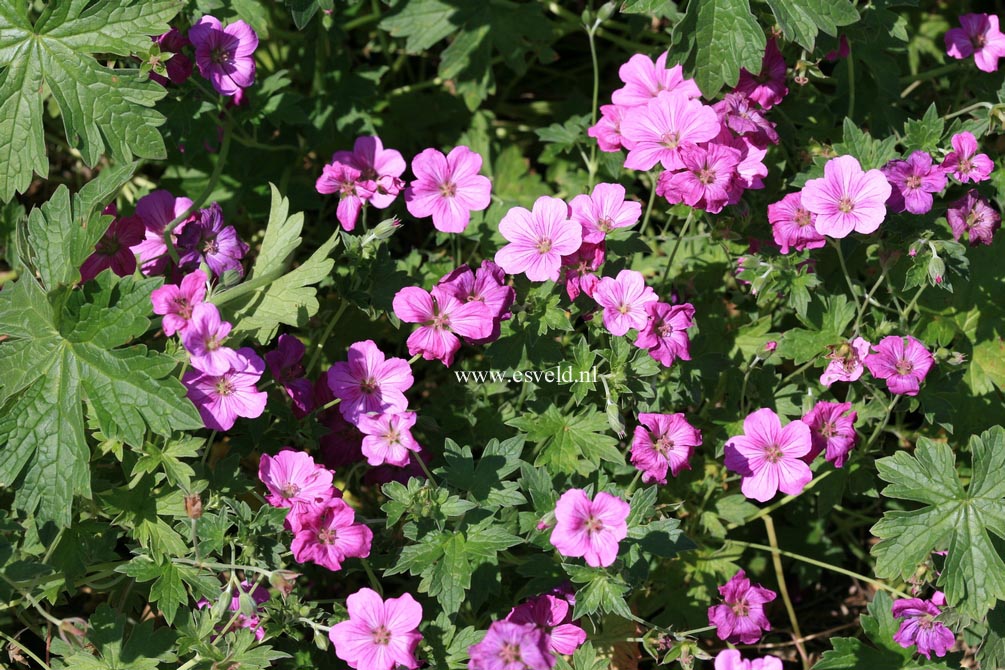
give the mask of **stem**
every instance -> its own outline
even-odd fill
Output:
[[[778,552],[778,544],[773,521],[769,515],[765,515],[763,519],[772,551],[772,560],[780,593],[782,597],[792,627],[793,633],[797,641],[796,645],[803,662],[804,669],[808,670],[809,666],[808,658],[800,640],[803,636],[798,624],[798,619],[788,593],[780,556]]]
[[[787,495],[776,502],[760,510],[746,519],[740,524],[731,524],[726,527],[730,530],[735,528],[752,522],[758,519],[767,518],[770,513],[789,503],[815,486],[821,481],[836,471],[836,470],[827,470],[809,482],[798,495]]]
[[[416,362],[422,357],[421,353],[418,353],[413,356],[409,359],[408,363],[410,366],[414,364]]]
[[[668,257],[661,283],[665,284],[668,278],[673,263],[682,241],[686,234],[694,216],[694,209],[691,209],[687,216],[673,248],[672,247],[671,253]]]
[[[866,452],[889,422],[891,416],[894,408],[900,397],[899,395],[893,395],[892,399],[888,406],[883,419],[877,426],[863,446],[861,451]]]
[[[182,665],[177,668],[177,670],[187,670],[193,667],[203,659],[197,655],[196,657],[188,661]]]
[[[693,629],[673,634],[678,637],[691,636],[701,633],[713,630],[717,627],[715,626],[706,626],[701,628]]]
[[[415,457],[420,467],[430,483],[437,487],[436,479],[435,479],[421,455],[416,455]]]
[[[901,314],[902,320],[906,321],[907,318],[912,310],[916,308],[920,296],[927,287],[927,283],[923,283],[922,285],[915,294],[911,301]]]
[[[836,249],[841,269],[852,297],[857,307],[860,307],[854,285],[849,274],[840,241],[832,241],[832,246]]]
[[[849,40],[849,53],[846,59],[848,67],[849,100],[847,116],[849,119],[853,118],[855,103],[855,76],[854,55],[851,51],[850,42]]]
[[[587,27],[587,33],[591,57],[593,76],[592,102],[591,113],[591,126],[595,126],[597,122],[599,91],[599,68],[595,40],[595,31],[600,24],[599,20],[594,22],[593,27]],[[596,158],[598,143],[595,141],[591,142],[590,157],[588,166],[589,180],[589,188],[592,189],[596,182],[597,164]]]
[[[384,593],[381,584],[370,565],[369,561],[365,558],[360,558],[361,563],[367,575],[373,589],[383,598]]]
[[[879,277],[867,295],[857,314],[852,330],[853,338],[859,334],[859,329],[862,318],[875,293],[887,276],[888,267],[884,263],[881,273]]]
[[[39,666],[45,670],[51,670],[50,666],[47,664],[33,652],[15,639],[2,631],[0,631],[0,637],[4,638],[10,644],[18,648],[22,652],[39,664]],[[180,667],[179,670],[183,670]]]
[[[966,63],[958,62],[949,63],[915,75],[908,75],[900,78],[900,83],[905,84],[923,81],[935,78],[943,75],[952,73],[959,69]]]
[[[656,190],[658,183],[658,179],[650,172],[650,176],[652,180],[652,184],[648,202],[640,230],[645,231],[649,222],[656,195]]]
[[[21,590],[19,586],[0,572],[0,578],[9,585],[12,589],[18,593],[48,622],[58,628],[62,625],[62,620],[57,618],[45,611],[35,598],[30,593]]]
[[[624,496],[625,499],[629,499],[642,475],[643,474],[641,470],[638,470],[635,476],[625,491]]]
[[[205,467],[208,457],[214,443],[217,432],[216,430],[213,430],[210,435],[205,445],[203,455],[201,459],[201,465]]]
[[[303,617],[299,617],[297,621],[308,625],[314,629],[315,631],[319,630],[323,631],[327,633],[331,630],[331,627],[325,626],[317,623],[312,620]]]
[[[187,565],[199,568],[222,570],[241,570],[245,572],[251,572],[269,577],[271,576],[272,571],[252,566],[211,562],[180,558],[173,558],[171,561],[177,564]]]
[[[315,346],[315,351],[313,353],[306,369],[306,373],[309,377],[318,363],[323,350],[324,345],[348,306],[348,301],[343,298],[342,302],[335,314],[329,322]]]

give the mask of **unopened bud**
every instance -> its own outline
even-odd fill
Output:
[[[295,586],[296,580],[301,574],[287,570],[276,570],[270,576],[270,583],[273,588],[277,589],[284,600],[291,594]]]
[[[191,519],[195,520],[201,518],[203,511],[201,496],[197,493],[192,493],[184,497],[185,508],[187,516]]]

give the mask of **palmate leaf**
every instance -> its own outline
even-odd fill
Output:
[[[29,217],[28,250],[21,257],[38,269],[26,268],[19,280],[0,293],[0,331],[9,338],[0,349],[0,445],[0,487],[18,483],[14,505],[28,512],[37,512],[39,520],[69,525],[73,496],[90,494],[89,449],[85,436],[84,407],[106,437],[141,446],[148,429],[166,437],[173,430],[201,428],[202,423],[179,382],[169,376],[176,366],[173,359],[138,346],[123,347],[149,327],[150,293],[162,283],[160,279],[117,278],[108,270],[82,288],[74,289],[68,283],[79,277],[78,266],[87,252],[86,241],[100,237],[110,218],[97,215],[99,195],[109,190],[113,175],[70,199],[66,188],[61,186],[49,203]]]
[[[871,531],[881,540],[871,551],[877,559],[876,572],[881,577],[906,579],[936,550],[947,550],[945,565],[937,583],[945,593],[948,604],[967,616],[979,621],[1000,600],[1005,599],[1005,563],[992,540],[991,533],[1005,540],[1005,480],[1000,476],[1005,466],[1005,429],[998,426],[970,439],[969,448],[973,459],[972,478],[966,488],[957,476],[954,452],[947,444],[920,439],[913,456],[903,452],[876,462],[880,477],[891,484],[882,491],[885,496],[922,503],[916,510],[887,512]]]
[[[751,11],[748,0],[690,0],[681,29],[686,32],[693,29],[693,50],[694,78],[705,97],[712,98],[725,86],[733,86],[737,83],[741,67],[753,73],[759,73],[766,44],[766,36]]]
[[[795,41],[809,51],[814,49],[816,36],[819,30],[836,38],[839,27],[849,25],[859,20],[859,14],[850,0],[766,0],[787,39]]]
[[[0,201],[7,201],[27,188],[34,172],[42,176],[49,174],[43,132],[43,103],[48,90],[60,108],[68,144],[79,149],[85,163],[93,167],[106,151],[124,162],[136,157],[157,159],[166,157],[164,142],[157,128],[165,119],[151,107],[166,94],[163,86],[141,78],[137,69],[111,69],[96,61],[95,54],[111,54],[126,57],[148,51],[151,36],[167,31],[167,23],[184,5],[178,0],[59,0],[49,3],[33,26],[27,14],[26,3],[0,2]]]

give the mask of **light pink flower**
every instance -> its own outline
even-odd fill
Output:
[[[688,329],[692,326],[695,309],[690,303],[675,305],[659,302],[651,302],[644,305],[649,321],[639,332],[635,342],[636,347],[647,349],[651,357],[665,366],[670,367],[676,359],[690,360]]]
[[[800,192],[788,194],[780,201],[768,205],[768,219],[772,226],[773,238],[780,248],[782,254],[788,254],[791,248],[800,251],[824,247],[827,241],[817,230],[814,224],[816,216],[802,206]]]
[[[501,322],[512,317],[510,309],[515,299],[515,289],[507,285],[505,272],[493,261],[485,259],[477,270],[473,271],[468,265],[463,265],[441,278],[437,285],[443,291],[450,292],[459,302],[479,302],[486,305],[492,317],[492,330],[486,338],[465,338],[472,344],[483,344],[494,341],[500,336]]]
[[[491,201],[491,184],[488,178],[479,174],[482,164],[481,156],[466,146],[457,146],[445,156],[434,148],[426,149],[412,160],[412,169],[417,178],[404,190],[404,197],[409,213],[418,218],[432,217],[434,227],[442,232],[459,233],[466,229],[470,220],[470,212],[486,210]]]
[[[333,497],[333,473],[322,465],[315,463],[314,459],[306,452],[284,449],[274,456],[263,454],[260,459],[258,475],[260,480],[267,488],[266,501],[272,506],[282,508],[305,508],[324,504]]]
[[[934,619],[942,614],[941,608],[946,602],[944,593],[936,591],[931,599],[925,600],[916,598],[896,600],[891,607],[894,619],[901,619],[900,627],[893,637],[894,641],[904,648],[916,646],[919,653],[930,659],[933,651],[937,657],[943,657],[955,645],[956,636],[945,624]]]
[[[560,199],[542,195],[535,201],[532,212],[520,206],[510,209],[500,222],[499,231],[509,243],[496,252],[495,261],[508,274],[524,273],[532,281],[556,281],[559,277],[562,257],[570,255],[580,247],[582,240],[582,226],[570,220],[568,206]]]
[[[864,363],[874,377],[885,380],[890,393],[916,396],[920,388],[920,384],[934,364],[934,357],[920,341],[910,336],[895,336],[891,335],[883,338],[874,348],[876,352],[865,357]]]
[[[629,169],[646,171],[658,164],[671,171],[685,167],[680,154],[683,146],[712,140],[720,133],[720,124],[715,110],[679,92],[661,92],[644,106],[629,109],[625,114],[621,124],[621,132],[626,141],[625,146],[630,150],[623,165]]]
[[[998,15],[980,14],[967,14],[960,16],[961,28],[952,28],[943,36],[948,55],[956,59],[965,59],[972,55],[978,68],[985,72],[997,72],[999,58],[1005,56],[1005,36],[1000,32]]]
[[[318,193],[325,194],[337,193],[339,197],[339,202],[337,206],[336,217],[343,229],[347,231],[353,231],[357,221],[365,198],[369,198],[371,193],[360,185],[361,172],[351,166],[338,162],[332,162],[323,167],[321,176],[316,180],[316,189]]]
[[[617,152],[621,150],[623,142],[620,126],[626,108],[611,104],[600,106],[601,117],[595,125],[590,127],[587,132],[588,136],[597,139],[599,148],[605,152]]]
[[[167,284],[151,292],[151,299],[154,313],[163,316],[162,327],[166,336],[171,336],[186,329],[192,317],[192,313],[195,306],[203,303],[206,294],[208,278],[202,270],[195,270],[184,277],[178,286]]]
[[[256,32],[241,19],[223,27],[219,20],[212,16],[205,15],[188,31],[188,37],[195,49],[196,62],[201,75],[210,81],[220,95],[231,96],[252,85],[255,79],[256,69],[254,54],[259,42]]]
[[[719,592],[725,603],[709,607],[708,612],[709,624],[717,627],[716,633],[719,639],[732,643],[756,644],[764,631],[771,631],[771,626],[764,612],[764,605],[774,600],[777,595],[774,591],[750,582],[744,571],[740,570],[724,585],[719,587]]]
[[[685,145],[679,152],[680,162],[679,169],[665,171],[659,176],[656,192],[667,199],[671,204],[685,203],[693,207],[713,213],[719,212],[731,200],[737,176],[737,168],[742,157],[741,153],[732,147],[715,143],[709,143],[705,145]]]
[[[887,203],[894,212],[907,211],[914,214],[924,214],[931,210],[933,203],[933,193],[938,193],[946,187],[947,181],[946,174],[940,166],[934,166],[930,155],[923,151],[914,151],[907,160],[893,160],[881,169],[893,187],[890,198]]]
[[[843,467],[858,438],[854,425],[857,419],[857,413],[851,409],[851,402],[838,403],[820,400],[801,420],[810,427],[813,449],[801,458],[809,465],[820,453],[825,452],[825,458],[839,468]]]
[[[509,621],[493,621],[481,642],[469,648],[469,670],[549,670],[554,667],[556,660],[549,650],[547,636],[533,624],[520,624]]]
[[[334,625],[328,633],[337,656],[348,663],[351,668],[362,670],[391,670],[402,667],[414,670],[421,665],[414,655],[422,636],[417,630],[422,621],[422,606],[407,592],[400,597],[383,600],[378,593],[368,588],[364,588],[348,596],[346,603],[349,619]]]
[[[194,204],[190,199],[183,197],[176,198],[166,190],[156,190],[138,200],[135,213],[143,222],[145,227],[145,235],[143,240],[130,248],[139,258],[142,274],[149,276],[163,274],[169,265],[170,259],[164,239],[164,230],[170,222],[187,211]],[[185,225],[196,217],[193,213],[172,231],[172,242],[177,244],[177,235],[183,232]]]
[[[616,278],[602,277],[591,295],[603,309],[603,323],[611,334],[618,336],[624,335],[631,329],[641,330],[648,324],[648,315],[644,305],[658,300],[654,290],[645,284],[644,276],[639,272],[631,270],[621,270]]]
[[[786,64],[774,38],[767,40],[765,52],[760,73],[756,76],[742,68],[735,90],[746,95],[761,105],[764,109],[768,109],[781,102],[788,92],[786,84]]]
[[[803,206],[816,216],[815,227],[819,233],[834,238],[844,238],[853,231],[865,234],[873,233],[887,216],[885,204],[892,191],[891,185],[880,170],[863,171],[857,159],[849,155],[830,159],[825,165],[823,178],[808,180],[804,186],[801,198]]]
[[[569,489],[558,499],[555,510],[556,524],[550,539],[552,545],[556,547],[561,555],[569,557],[584,557],[587,564],[593,567],[607,567],[615,561],[619,548],[618,543],[627,536],[627,518],[630,511],[629,503],[601,490],[591,501],[582,489]]]
[[[347,362],[335,362],[327,372],[328,385],[335,397],[340,399],[339,408],[344,418],[355,425],[359,415],[372,412],[381,413],[396,413],[405,411],[408,405],[403,392],[412,386],[413,379],[408,361],[397,357],[387,358],[371,339],[352,344],[349,348]]]
[[[590,195],[582,194],[575,197],[570,204],[573,220],[581,224],[583,231],[582,240],[586,242],[595,244],[603,241],[608,233],[619,228],[630,227],[639,221],[643,208],[639,202],[625,200],[626,189],[619,184],[601,183],[596,185]]]
[[[970,247],[979,244],[991,245],[995,232],[1000,228],[1000,215],[976,190],[971,189],[964,197],[950,204],[946,214],[954,239],[958,241],[966,232]]]
[[[421,354],[425,360],[439,360],[447,366],[452,364],[454,356],[461,346],[458,336],[479,340],[487,338],[492,332],[494,315],[486,304],[478,301],[461,302],[448,290],[437,286],[430,292],[415,286],[402,288],[393,298],[393,311],[402,322],[421,324],[408,338],[408,350],[411,355]]]
[[[964,131],[953,135],[951,142],[954,150],[946,155],[941,167],[945,171],[952,174],[961,183],[986,181],[994,168],[994,163],[986,154],[978,153],[978,143],[973,134],[968,131]]]
[[[690,424],[682,413],[669,414],[647,413],[639,413],[638,418],[640,425],[635,428],[631,451],[631,463],[643,473],[642,482],[649,483],[654,481],[660,484],[666,484],[668,471],[676,478],[683,469],[691,469],[689,461],[694,452],[694,448],[702,444],[701,433]]]
[[[519,624],[533,624],[547,637],[550,650],[556,654],[571,655],[585,642],[587,635],[583,629],[571,621],[572,607],[567,599],[549,594],[536,596],[512,609],[504,620]]]
[[[362,442],[362,452],[371,466],[378,466],[386,463],[399,467],[407,465],[410,459],[410,452],[419,452],[421,448],[412,435],[411,430],[418,416],[413,412],[401,412],[396,414],[361,415],[358,420],[357,427],[365,436]]]
[[[188,325],[181,334],[182,343],[190,355],[190,362],[193,368],[208,375],[220,376],[228,370],[240,367],[234,351],[222,345],[233,327],[231,323],[223,321],[215,304],[203,302],[192,307],[192,314]]]
[[[101,271],[110,268],[114,274],[120,277],[130,276],[135,272],[137,265],[135,252],[131,249],[144,239],[145,227],[142,221],[136,216],[115,218],[95,246],[95,250],[80,266],[81,282],[86,282],[96,277]],[[103,214],[116,215],[115,207],[113,203],[104,209]]]
[[[670,68],[665,67],[668,53],[664,52],[655,61],[642,54],[635,54],[619,68],[619,77],[625,85],[612,93],[612,103],[622,107],[634,107],[644,105],[664,91],[675,91],[689,98],[700,98],[702,94],[696,83],[690,79],[684,79],[682,66],[678,64]]]
[[[830,353],[828,357],[830,361],[820,379],[820,383],[828,387],[836,381],[854,382],[860,378],[864,370],[863,361],[870,351],[871,343],[860,337],[856,337],[852,341],[844,344]]]
[[[721,651],[716,655],[714,663],[714,670],[784,670],[781,660],[774,656],[767,656],[756,659],[743,659],[740,652],[735,649],[726,649]]]
[[[185,373],[181,382],[188,388],[187,396],[195,405],[207,428],[223,432],[232,429],[237,417],[258,418],[264,411],[268,397],[267,393],[258,391],[255,386],[266,368],[264,362],[251,348],[242,348],[235,352],[235,365],[220,375],[210,375],[194,370]]]
[[[333,154],[332,163],[340,163],[360,172],[359,183],[362,197],[379,210],[389,207],[405,184],[400,178],[407,166],[400,152],[393,149],[385,149],[379,137],[375,136],[361,136],[355,140],[353,151],[340,150]]]
[[[290,548],[297,563],[312,562],[334,571],[340,570],[346,558],[364,558],[369,556],[373,534],[367,526],[355,523],[355,512],[341,498],[333,497],[325,505],[291,509],[288,518],[296,517],[295,521],[290,520],[295,534]]]
[[[728,469],[742,476],[741,490],[745,497],[762,502],[768,501],[780,490],[784,493],[792,495],[799,494],[812,478],[812,472],[801,458],[812,449],[812,440],[809,427],[800,420],[792,420],[783,429],[778,414],[768,408],[762,408],[747,416],[744,422],[744,434],[730,438],[725,444],[725,464]]]

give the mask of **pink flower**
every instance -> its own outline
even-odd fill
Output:
[[[400,597],[384,600],[372,589],[364,588],[348,596],[346,603],[349,619],[334,625],[328,633],[337,656],[348,663],[349,667],[364,670],[392,670],[402,666],[411,670],[419,667],[420,663],[414,655],[422,636],[417,630],[422,621],[422,606],[407,592]]]
[[[176,28],[171,28],[170,30],[152,39],[157,43],[162,53],[172,54],[165,64],[167,78],[152,72],[150,78],[165,86],[169,80],[176,85],[184,83],[192,74],[193,64],[190,58],[181,52],[186,47],[190,46],[190,41]]]
[[[857,419],[857,413],[851,410],[851,402],[838,403],[825,401],[819,401],[801,420],[811,428],[812,450],[801,458],[809,465],[820,453],[825,452],[825,458],[839,468],[843,467],[858,438],[854,425]]]
[[[920,384],[934,364],[934,357],[920,341],[910,336],[901,337],[892,335],[883,338],[874,348],[876,352],[865,357],[864,363],[874,377],[885,380],[890,393],[916,396],[920,388]]]
[[[253,633],[256,640],[260,642],[265,638],[265,630],[258,615],[259,607],[271,598],[267,588],[260,586],[254,586],[251,582],[242,581],[236,589],[237,593],[231,592],[229,584],[226,591],[232,594],[231,601],[228,607],[229,612],[237,613],[232,617],[229,615],[224,617],[225,622],[233,618],[232,626],[224,631],[222,623],[215,628],[220,635],[242,628],[250,629]],[[241,594],[248,596],[254,608],[253,613],[246,614],[242,611]],[[213,603],[203,597],[197,603],[197,608],[203,609],[212,607]]]
[[[327,501],[325,505],[291,509],[288,518],[295,517],[291,524],[295,534],[290,548],[297,563],[312,562],[334,571],[340,570],[345,559],[352,557],[364,558],[369,556],[373,534],[367,526],[355,523],[355,513],[341,498],[333,497]]]
[[[725,445],[725,464],[728,469],[742,476],[741,490],[745,497],[762,502],[768,501],[780,490],[784,493],[792,495],[799,494],[812,478],[812,473],[806,463],[800,459],[812,449],[812,440],[809,427],[801,420],[792,421],[782,428],[778,415],[770,408],[762,408],[747,416],[744,422],[744,434],[730,438]]]
[[[978,144],[973,134],[968,131],[964,131],[953,135],[951,141],[954,151],[948,153],[943,162],[941,167],[946,172],[952,173],[955,178],[962,183],[986,181],[995,167],[992,161],[986,154],[978,153]]]
[[[504,620],[519,624],[531,624],[537,627],[547,638],[550,650],[555,654],[572,655],[587,639],[587,633],[579,626],[571,623],[571,605],[567,599],[549,594],[536,596],[512,609]]]
[[[635,342],[636,347],[647,349],[651,357],[665,366],[670,367],[676,359],[690,360],[688,330],[693,325],[694,307],[689,303],[675,305],[659,302],[651,302],[644,305],[649,320],[639,332]]]
[[[532,623],[520,624],[504,620],[492,622],[482,641],[475,645],[469,647],[469,670],[549,670],[555,665],[556,660],[549,650],[547,636]]]
[[[746,578],[744,570],[740,570],[724,585],[719,587],[719,592],[724,600],[723,604],[713,606],[708,609],[709,624],[717,627],[717,635],[720,639],[731,643],[756,644],[760,638],[763,631],[771,631],[770,623],[764,613],[764,605],[774,600],[777,594],[773,591],[752,583]]]
[[[199,412],[207,428],[219,431],[226,431],[232,428],[238,417],[257,418],[264,412],[268,395],[255,387],[265,369],[264,361],[248,347],[236,350],[234,365],[221,375],[210,375],[194,370],[186,372],[182,380],[188,390],[187,395]]]
[[[674,478],[684,469],[691,469],[689,462],[695,447],[702,444],[701,433],[690,424],[682,413],[669,414],[641,413],[637,417],[641,425],[635,428],[631,451],[631,463],[643,473],[642,482],[649,483],[654,481],[660,484],[666,484],[668,469]]]
[[[998,16],[983,14],[967,14],[960,16],[961,28],[952,28],[943,36],[948,55],[956,59],[965,59],[972,55],[978,68],[985,72],[995,72],[998,67],[998,60],[1005,55],[1005,36],[1000,32]]]
[[[679,92],[661,92],[656,98],[649,100],[645,106],[633,108],[627,111],[621,124],[621,132],[626,141],[625,146],[630,150],[623,165],[629,169],[646,171],[658,164],[671,171],[685,167],[680,151],[684,146],[712,140],[719,134],[720,126],[717,114],[712,108]]]
[[[863,361],[870,351],[871,343],[860,337],[856,337],[850,342],[844,344],[832,352],[828,357],[830,361],[820,379],[820,383],[828,387],[836,381],[852,382],[858,380],[864,371]]]
[[[596,185],[590,195],[582,194],[575,197],[570,204],[573,220],[581,224],[583,231],[582,238],[584,242],[596,244],[603,241],[608,233],[619,228],[629,227],[637,223],[641,216],[642,208],[641,203],[625,200],[626,189],[619,184],[600,183]]]
[[[110,268],[114,274],[120,277],[130,276],[135,272],[137,265],[135,252],[131,249],[143,240],[145,233],[144,224],[138,217],[132,216],[114,219],[95,246],[95,250],[80,267],[81,283],[90,281],[106,268]],[[110,214],[114,216],[114,212],[106,208],[103,214]],[[110,206],[114,211],[114,205]]]
[[[357,427],[365,436],[362,442],[362,452],[371,466],[378,466],[386,463],[399,467],[407,465],[410,459],[410,452],[419,452],[421,448],[410,432],[417,419],[415,412],[401,412],[396,414],[361,415],[358,420]]]
[[[495,262],[485,259],[475,272],[465,264],[441,278],[437,285],[441,290],[449,292],[460,302],[479,302],[486,305],[492,317],[492,329],[487,337],[476,339],[466,338],[472,344],[483,344],[494,341],[499,338],[502,321],[511,318],[510,309],[515,299],[515,289],[506,284],[505,273]]]
[[[224,28],[218,19],[208,15],[203,17],[189,30],[188,37],[195,48],[196,62],[201,75],[210,81],[220,95],[231,96],[252,85],[255,79],[256,68],[253,54],[258,45],[258,36],[252,28],[242,20],[236,21]]]
[[[450,291],[437,286],[430,293],[419,287],[405,287],[396,294],[393,300],[394,314],[403,322],[422,324],[409,337],[407,343],[411,355],[421,354],[425,360],[439,360],[449,367],[452,363],[454,356],[461,346],[459,336],[477,340],[489,337],[493,328],[493,312],[483,303],[478,301],[460,302]]]
[[[195,219],[186,224],[184,231],[178,236],[178,245],[180,256],[179,267],[184,270],[194,270],[202,263],[207,264],[215,276],[220,277],[227,271],[234,271],[243,276],[241,260],[249,251],[249,246],[240,239],[234,227],[230,225],[225,226],[219,204],[214,202],[210,207],[199,210]]]
[[[786,84],[786,64],[774,38],[767,40],[765,53],[762,60],[761,72],[756,76],[742,68],[735,90],[746,95],[761,105],[764,109],[768,109],[781,102],[788,92]]]
[[[263,454],[260,459],[258,477],[268,490],[267,501],[272,506],[282,508],[293,508],[298,507],[302,509],[324,504],[333,497],[333,473],[322,465],[315,463],[314,459],[306,452],[284,449],[274,456]]]
[[[591,295],[603,309],[603,319],[605,327],[614,335],[619,336],[626,334],[630,329],[640,330],[649,323],[645,305],[658,300],[653,289],[645,284],[644,276],[639,272],[631,270],[621,270],[616,278],[602,277]]]
[[[678,64],[668,69],[666,65],[667,53],[663,52],[655,61],[642,54],[635,54],[619,68],[619,77],[625,85],[612,93],[612,103],[622,107],[635,107],[644,105],[664,91],[675,91],[689,98],[699,98],[703,95],[693,80],[684,78],[682,66]]]
[[[302,342],[293,335],[283,334],[278,337],[278,344],[275,350],[267,352],[264,356],[270,372],[278,384],[281,385],[293,402],[293,412],[299,418],[306,416],[313,408],[313,385],[309,380],[304,378],[305,371],[301,362],[305,353],[305,348]]]
[[[241,367],[234,351],[222,345],[233,327],[229,322],[222,321],[216,306],[211,303],[200,303],[192,308],[192,315],[188,325],[181,334],[182,344],[189,353],[192,367],[204,374],[218,376],[224,374],[227,370]]]
[[[931,210],[933,203],[933,193],[938,193],[946,187],[947,180],[946,174],[940,166],[934,166],[930,155],[923,151],[914,151],[907,160],[894,160],[887,164],[882,171],[894,188],[887,203],[893,212],[907,211],[914,214],[923,214]]]
[[[378,136],[361,136],[355,140],[353,151],[338,151],[333,154],[332,163],[340,163],[360,172],[359,185],[361,189],[361,197],[379,209],[384,209],[392,203],[404,185],[400,177],[406,169],[406,164],[399,151],[384,148]]]
[[[163,274],[170,262],[164,238],[164,230],[172,220],[188,211],[193,204],[190,199],[182,197],[176,198],[166,190],[156,190],[138,200],[135,213],[143,222],[145,227],[145,235],[143,240],[131,247],[131,251],[138,255],[142,273],[148,276]],[[172,241],[176,243],[177,235],[183,232],[185,225],[195,218],[193,214],[177,226],[172,233]]]
[[[919,653],[930,659],[933,651],[938,657],[943,657],[955,644],[957,636],[943,623],[935,620],[941,613],[941,607],[945,605],[945,595],[937,590],[931,599],[925,600],[916,598],[896,600],[891,607],[894,618],[902,620],[899,628],[892,639],[905,649],[916,645]]]
[[[594,243],[584,242],[574,254],[562,258],[562,266],[565,270],[563,278],[566,285],[566,290],[570,300],[575,300],[582,292],[591,297],[598,281],[597,277],[593,274],[604,263],[606,252],[606,246],[604,242]]]
[[[562,257],[570,255],[580,247],[582,240],[582,226],[570,220],[568,206],[560,199],[543,195],[535,201],[532,212],[520,206],[510,209],[500,222],[498,230],[509,243],[496,252],[495,261],[508,274],[524,273],[532,281],[558,280]]]
[[[741,653],[735,649],[726,649],[719,652],[715,658],[714,665],[714,670],[784,670],[781,660],[774,656],[766,656],[761,658],[748,660],[742,658]]]
[[[671,204],[685,203],[691,206],[713,213],[719,212],[731,200],[737,174],[737,168],[742,157],[739,151],[729,146],[715,143],[710,143],[704,146],[690,145],[683,146],[679,153],[680,161],[679,170],[675,171],[667,170],[659,176],[656,192],[667,199]]]
[[[777,144],[779,140],[774,123],[767,120],[761,111],[752,105],[749,97],[736,91],[726,94],[722,100],[713,106],[719,117],[722,124],[737,136],[744,137],[756,146],[765,147],[769,144]]]
[[[153,291],[151,297],[154,314],[163,315],[162,327],[166,336],[171,336],[186,329],[192,317],[192,313],[195,306],[203,303],[206,294],[208,278],[202,270],[195,270],[184,277],[178,286],[167,284]]]
[[[799,251],[824,247],[827,241],[817,230],[814,224],[816,217],[801,205],[801,192],[787,194],[781,201],[768,205],[768,219],[772,226],[773,238],[780,248],[782,254],[788,254],[791,248]]]
[[[976,190],[971,189],[964,197],[950,204],[946,214],[954,239],[958,240],[967,232],[970,247],[981,243],[988,245],[992,244],[994,233],[1000,228],[1000,215]]]
[[[823,178],[808,180],[804,186],[801,198],[803,206],[810,212],[816,215],[815,227],[820,234],[835,238],[843,238],[853,231],[865,234],[873,233],[887,216],[885,204],[892,191],[891,186],[881,171],[875,169],[864,172],[856,158],[846,155],[831,159],[825,165]]]
[[[323,167],[321,176],[316,180],[316,189],[318,193],[325,194],[339,193],[339,202],[337,206],[336,217],[343,229],[347,231],[354,230],[364,199],[370,197],[370,192],[360,186],[361,172],[353,167],[337,162],[333,162]]]
[[[412,160],[412,169],[417,178],[404,190],[404,197],[409,213],[418,218],[432,216],[434,227],[439,231],[454,233],[463,232],[468,226],[471,211],[484,211],[491,203],[491,184],[488,178],[479,174],[482,164],[481,156],[465,146],[457,146],[446,156],[435,149],[426,149]]]
[[[351,423],[355,424],[360,414],[371,413],[396,413],[405,411],[408,405],[403,392],[412,386],[413,379],[408,362],[400,358],[386,358],[371,339],[352,344],[349,348],[347,362],[335,362],[327,372],[327,380],[332,393],[341,400],[339,407],[341,414]]]
[[[607,567],[615,561],[618,551],[618,543],[627,536],[627,518],[630,511],[630,505],[617,497],[605,492],[598,492],[591,502],[583,489],[569,489],[558,499],[555,510],[556,524],[550,539],[552,545],[556,547],[561,555],[568,557],[584,557],[587,564],[593,567]]]
[[[595,125],[590,127],[587,132],[588,136],[597,139],[599,148],[605,152],[618,152],[622,148],[623,140],[620,129],[620,125],[626,108],[611,104],[600,106],[601,117]]]

